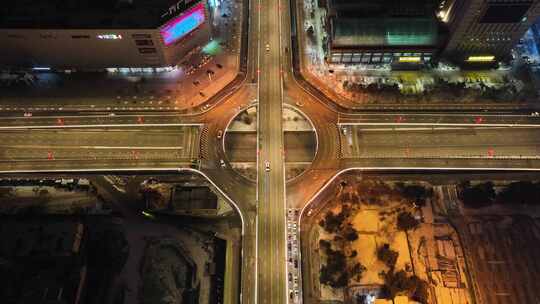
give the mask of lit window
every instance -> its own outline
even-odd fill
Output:
[[[99,39],[108,40],[115,40],[122,39],[122,36],[118,34],[103,34],[101,35],[97,35],[98,40]]]

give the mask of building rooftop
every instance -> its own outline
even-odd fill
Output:
[[[16,1],[4,1],[0,7],[0,28],[31,29],[143,29],[157,28],[162,25],[173,16],[178,14],[199,1],[195,0],[67,0],[16,0]]]
[[[376,1],[366,0],[329,0],[328,5],[329,9],[336,13],[338,17],[354,17],[358,18],[378,16],[382,17],[411,16],[429,16],[435,14],[436,1],[432,0],[380,0]]]
[[[380,46],[383,47],[412,46],[432,46],[437,44],[437,32],[438,30],[436,21],[432,18],[369,18],[355,19],[344,18],[333,20],[333,27],[332,44],[336,47]]]

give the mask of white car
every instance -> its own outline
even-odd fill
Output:
[[[268,172],[270,171],[270,163],[267,159],[267,161],[265,161],[265,171]]]
[[[219,130],[217,134],[217,139],[221,139],[223,134],[223,131],[221,130]]]
[[[269,52],[270,50],[270,45],[268,44],[266,44],[265,48],[266,46],[266,52]]]
[[[28,112],[25,112],[24,115],[24,117],[32,117],[32,113]]]
[[[226,165],[223,159],[221,159],[220,161],[220,165],[223,169],[224,167],[225,169]]]

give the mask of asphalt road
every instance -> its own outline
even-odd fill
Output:
[[[502,113],[491,113],[479,112],[477,113],[397,113],[357,114],[350,114],[342,113],[338,115],[338,124],[343,125],[391,124],[398,125],[436,124],[443,125],[471,125],[475,126],[490,125],[513,125],[517,124],[524,125],[536,125],[540,126],[540,117],[535,117],[528,114]]]
[[[390,127],[382,127],[365,129],[361,126],[349,126],[345,136],[342,132],[342,152],[344,158],[404,158],[427,157],[449,158],[484,157],[488,158],[499,157],[517,157],[538,158],[540,154],[540,128],[523,128],[519,127],[505,128],[444,128],[436,126],[429,128],[409,128],[394,129]]]
[[[185,163],[198,158],[200,127],[192,126],[193,127],[149,128],[134,129],[136,128],[86,129],[37,130],[8,130],[0,132],[0,161],[56,160],[71,160],[75,162],[80,160],[84,161],[99,160],[163,160],[167,161],[174,160]]]
[[[286,292],[286,259],[285,244],[286,240],[285,223],[285,184],[283,146],[283,136],[282,115],[283,97],[280,56],[281,49],[280,36],[280,9],[281,5],[279,0],[258,0],[255,5],[259,5],[260,9],[259,70],[259,122],[258,126],[259,142],[258,171],[258,242],[257,283],[258,303],[286,303],[287,299]],[[269,163],[269,172],[265,168],[265,163]]]
[[[294,162],[311,162],[314,157],[316,146],[314,132],[284,132],[285,154],[285,163]],[[255,163],[257,155],[256,151],[257,141],[257,134],[254,132],[227,132],[225,140],[225,145],[227,148],[227,157],[229,162],[250,162]]]
[[[146,113],[119,115],[113,113],[106,114],[94,113],[93,115],[72,113],[67,115],[55,116],[12,117],[0,117],[0,130],[17,129],[26,129],[39,128],[56,129],[82,127],[101,127],[122,125],[128,127],[152,126],[185,125],[201,125],[201,116],[191,116],[166,113],[158,114],[150,114]]]

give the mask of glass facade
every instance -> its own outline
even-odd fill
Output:
[[[332,53],[331,57],[331,63],[346,64],[350,63],[375,64],[386,63],[399,62],[400,58],[419,58],[418,62],[429,62],[432,57],[432,52],[373,52],[369,51],[361,52],[363,51],[353,52],[336,52],[338,51]]]
[[[438,27],[435,19],[431,18],[387,18],[373,19],[335,19],[333,25],[333,31],[332,44],[336,46],[345,47],[370,46],[428,46],[437,44],[437,31]]]

